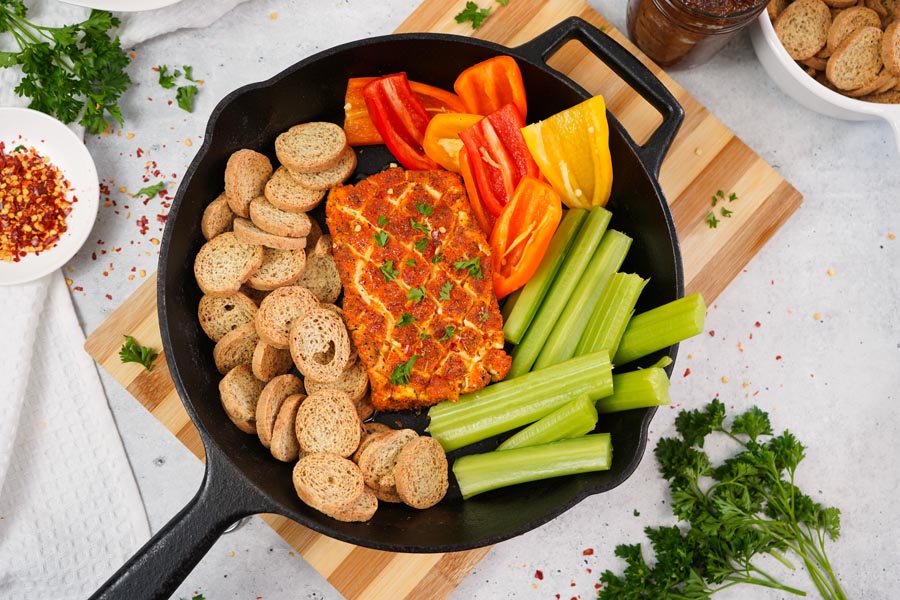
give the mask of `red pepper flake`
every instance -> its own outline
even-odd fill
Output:
[[[543,572],[540,570],[535,570],[534,577],[535,578],[539,580],[543,580]]]
[[[139,158],[143,156],[144,150],[140,147],[138,147],[136,151],[136,156]]]
[[[782,355],[776,355],[775,358],[776,361],[778,361],[782,360]]]
[[[83,287],[81,286],[76,286],[72,288],[74,289],[72,290],[77,291],[83,291]]]
[[[105,295],[105,297],[109,300],[113,300],[112,295],[108,294]]]
[[[6,155],[4,142],[0,142],[0,260],[18,262],[29,253],[38,254],[55,246],[61,236],[67,229],[66,219],[78,198],[66,199],[71,185],[58,168],[33,148],[21,149]]]
[[[754,325],[758,328],[761,327],[761,323],[758,321],[756,321]]]
[[[594,549],[592,548],[588,548],[584,550],[583,550],[582,554],[585,556],[589,556],[594,554]]]
[[[97,256],[96,252],[92,252],[91,255],[92,260],[97,260]]]
[[[686,368],[684,372],[683,377],[686,377],[690,375],[691,374],[691,370],[690,368]]]
[[[145,215],[139,219],[135,221],[142,235],[146,235],[149,229],[148,220]]]
[[[715,335],[715,330],[710,330],[708,333],[710,337],[714,337]]]

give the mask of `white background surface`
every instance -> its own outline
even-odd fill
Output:
[[[707,333],[682,345],[671,390],[675,407],[697,407],[716,396],[737,409],[754,402],[770,412],[776,429],[790,428],[810,449],[800,471],[801,485],[817,499],[843,510],[843,538],[828,550],[850,598],[895,598],[900,576],[900,514],[895,508],[900,489],[900,408],[900,241],[889,234],[900,234],[900,159],[887,124],[842,122],[811,113],[782,94],[768,79],[757,62],[745,32],[708,65],[672,76],[805,195],[804,205],[708,310]],[[87,140],[109,194],[101,197],[99,220],[84,249],[66,272],[84,330],[90,334],[155,269],[162,224],[155,217],[168,209],[159,198],[144,204],[126,195],[164,178],[171,196],[201,142],[206,120],[219,99],[238,86],[266,78],[314,52],[345,41],[391,32],[418,4],[418,0],[286,1],[252,0],[203,31],[181,31],[138,46],[129,70],[135,84],[124,98],[126,124],[120,133]],[[631,479],[615,491],[591,498],[542,528],[496,546],[452,596],[456,599],[534,598],[592,598],[600,571],[620,567],[611,552],[617,543],[643,541],[642,527],[672,523],[665,485],[649,454]],[[175,596],[203,593],[207,599],[336,599],[339,594],[258,518],[220,540]],[[108,396],[155,532],[184,505],[199,487],[203,466],[122,388],[104,375]],[[204,79],[193,115],[174,105],[174,91],[159,88],[153,66],[192,64],[195,77]],[[624,31],[624,0],[591,0],[591,5]],[[649,447],[673,431],[674,410],[661,409],[652,425]],[[716,596],[722,600],[782,598],[782,594],[753,589],[734,589]],[[812,590],[805,576],[784,576],[790,584]],[[144,236],[135,221],[147,216],[149,229]]]

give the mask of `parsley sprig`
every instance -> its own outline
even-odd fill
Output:
[[[119,24],[119,20],[108,12],[93,10],[84,22],[58,27],[48,27],[36,25],[28,20],[26,6],[22,0],[0,0],[0,34],[8,33],[18,47],[18,51],[0,52],[0,68],[20,66],[25,76],[14,90],[17,95],[31,99],[30,108],[52,115],[66,123],[79,122],[90,134],[102,133],[108,127],[107,118],[123,123],[118,100],[132,82],[125,70],[131,60],[122,49],[118,38],[110,34]]]
[[[124,335],[125,340],[119,352],[119,356],[122,363],[135,362],[141,364],[147,371],[151,371],[155,360],[159,354],[151,348],[145,346],[141,346],[132,336]]]
[[[764,554],[793,569],[791,555],[800,558],[823,600],[847,600],[827,557],[825,542],[840,537],[840,511],[815,502],[795,484],[796,469],[805,456],[805,447],[787,430],[775,437],[767,414],[756,406],[734,417],[729,428],[725,423],[725,406],[715,399],[702,410],[681,411],[675,422],[680,437],[661,439],[654,450],[661,474],[669,483],[674,514],[688,525],[644,529],[656,556],[652,567],[645,561],[639,544],[617,546],[614,553],[628,563],[622,578],[606,570],[601,576],[600,600],[651,598],[661,600],[704,600],[723,588],[747,583],[805,596],[804,592],[781,583],[759,566]],[[706,439],[714,433],[737,445],[737,453],[715,466],[703,449]]]
[[[465,7],[454,17],[457,23],[470,22],[473,30],[481,27],[484,21],[491,15],[492,7],[480,7],[475,1],[467,1]],[[496,0],[497,4],[504,6],[508,5],[509,0]]]

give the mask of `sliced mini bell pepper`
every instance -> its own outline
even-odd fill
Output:
[[[567,207],[590,209],[596,206],[605,206],[610,194],[612,183],[612,165],[609,147],[609,131],[605,103],[602,96],[596,96],[539,122],[534,123],[521,130],[529,150],[544,176],[559,194]]]
[[[551,186],[531,176],[526,176],[521,179],[511,199],[494,225],[490,238],[493,284],[496,298],[502,298],[525,285],[533,276],[545,254],[562,216],[562,204],[559,196]]]
[[[463,146],[463,142],[459,137],[459,133],[471,127],[483,118],[481,115],[464,113],[440,113],[433,116],[427,127],[423,143],[423,149],[428,156],[447,170],[458,173],[460,172],[459,157],[460,150]]]
[[[488,239],[496,221],[495,217],[487,211],[480,198],[475,180],[470,169],[465,146],[460,149],[458,157],[459,158],[460,172],[466,188],[468,199],[477,223]]]
[[[459,134],[467,150],[468,166],[474,179],[482,203],[490,214],[498,218],[522,177],[528,175],[539,178],[539,169],[529,152],[521,132],[524,120],[516,107],[512,104],[506,104],[498,110],[488,115],[471,127]]]
[[[356,77],[349,79],[345,95],[344,112],[344,128],[348,142],[352,146],[381,144],[383,141],[368,113],[363,94],[363,88],[377,77]],[[461,99],[453,93],[437,87],[414,81],[409,81],[410,87],[425,109],[432,116],[444,113],[462,113],[466,111],[465,106]]]
[[[465,105],[468,112],[487,116],[508,103],[513,103],[519,111],[524,121],[527,115],[527,106],[525,90],[521,72],[515,60],[511,56],[500,55],[467,68],[457,78],[454,84],[454,90]]]
[[[390,151],[404,167],[414,170],[438,169],[438,164],[425,155],[422,144],[430,116],[412,91],[405,73],[402,72],[378,78],[368,83],[362,90],[368,112],[376,128]]]

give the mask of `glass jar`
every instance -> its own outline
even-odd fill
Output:
[[[736,32],[751,23],[765,7],[769,0],[629,0],[627,11],[627,25],[630,38],[644,53],[662,67],[690,68],[706,62],[728,42]]]

